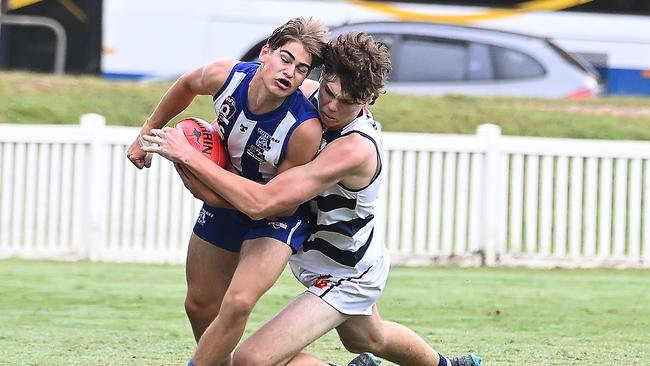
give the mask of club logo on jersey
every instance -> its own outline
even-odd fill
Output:
[[[259,136],[254,145],[250,145],[247,150],[247,154],[254,158],[256,161],[262,162],[266,160],[265,153],[271,149],[273,143],[280,143],[280,140],[274,137],[262,129],[258,127]]]
[[[236,112],[236,102],[232,96],[228,96],[224,101],[220,107],[219,112],[218,120],[220,124],[228,125],[230,121],[230,118],[232,118]]]
[[[331,283],[330,278],[333,276],[329,275],[322,275],[317,278],[318,279],[313,280],[312,286],[322,289],[326,287]]]
[[[207,211],[203,208],[201,208],[197,222],[198,224],[203,225],[206,223],[206,216],[212,218],[214,214]]]

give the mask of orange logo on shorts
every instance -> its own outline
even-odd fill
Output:
[[[320,277],[322,278],[318,278],[313,281],[313,286],[314,286],[321,289],[326,287],[330,284],[330,280],[326,277]]]

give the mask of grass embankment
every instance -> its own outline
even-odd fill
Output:
[[[386,131],[398,131],[473,134],[477,126],[484,123],[495,123],[501,126],[504,134],[513,135],[583,138],[650,140],[650,98],[600,98],[582,101],[504,98],[480,98],[455,96],[437,97],[416,97],[386,94],[371,109]],[[142,83],[109,81],[92,77],[60,77],[43,74],[5,73],[0,74],[0,123],[38,123],[61,124],[77,123],[81,114],[92,112],[101,114],[107,117],[108,124],[139,126],[154,108],[171,83]],[[182,115],[199,117],[209,120],[215,119],[210,97],[198,97]]]

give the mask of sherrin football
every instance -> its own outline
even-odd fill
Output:
[[[199,118],[191,117],[180,120],[176,125],[176,128],[180,128],[183,132],[186,138],[192,146],[201,152],[212,161],[222,167],[225,168],[228,158],[220,136],[210,123]]]

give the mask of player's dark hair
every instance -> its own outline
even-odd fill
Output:
[[[341,88],[354,103],[362,104],[366,103],[373,104],[379,95],[383,93],[384,83],[391,69],[390,51],[386,45],[375,41],[370,35],[364,32],[353,32],[340,35],[333,41],[328,43],[323,52],[323,76],[327,81],[337,76],[340,78]]]
[[[311,68],[322,66],[322,52],[325,45],[328,40],[328,31],[325,25],[319,19],[298,17],[291,19],[283,25],[275,29],[267,41],[271,50],[275,50],[291,41],[295,41],[301,43],[305,49],[312,57]]]

